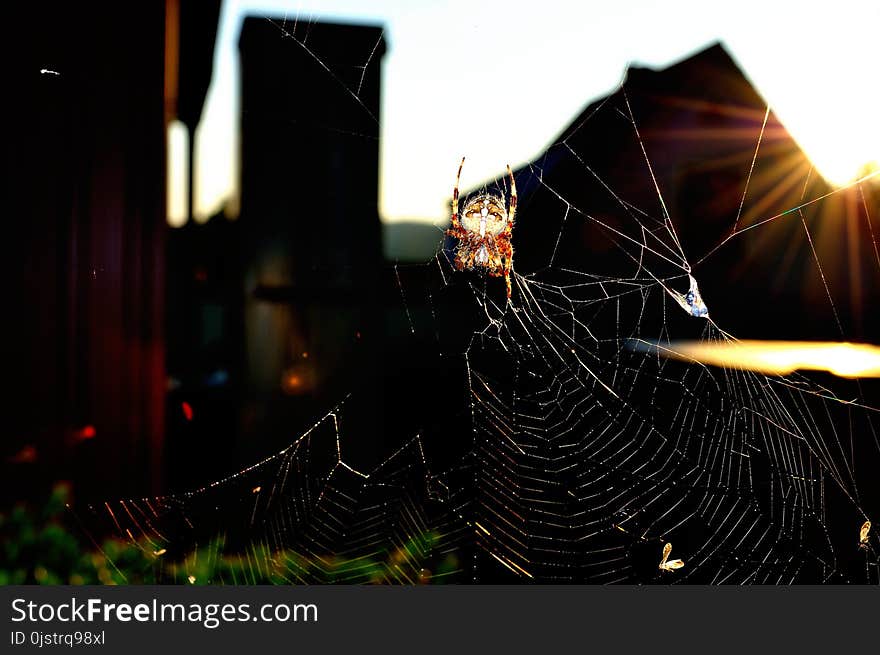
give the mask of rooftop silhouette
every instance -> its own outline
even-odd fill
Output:
[[[858,339],[878,331],[866,307],[877,290],[869,215],[877,216],[876,186],[848,189],[804,208],[802,212],[783,216],[734,237],[716,250],[734,231],[785,213],[802,203],[833,192],[796,143],[721,44],[716,44],[662,70],[631,67],[620,90],[587,106],[536,160],[515,172],[520,201],[514,237],[516,271],[524,275],[552,265],[619,277],[632,274],[633,263],[620,255],[621,233],[641,243],[640,224],[631,217],[648,216],[641,223],[656,226],[666,212],[716,320],[735,335],[762,338],[841,338],[804,225],[816,242],[817,254],[847,338]],[[852,295],[851,282],[867,293]],[[846,253],[840,252],[841,242],[848,233]],[[487,186],[504,186],[502,176]],[[752,170],[758,140],[761,144]]]

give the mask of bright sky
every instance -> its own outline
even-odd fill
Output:
[[[569,0],[545,0],[525,3],[464,0],[411,1],[399,0],[226,0],[221,17],[213,80],[197,139],[196,215],[204,218],[218,210],[235,194],[237,171],[237,43],[243,15],[263,13],[298,21],[323,20],[384,26],[388,50],[383,62],[383,93],[381,113],[380,213],[386,222],[405,220],[446,221],[456,165],[464,153],[469,159],[461,178],[464,189],[501,174],[508,162],[515,167],[536,157],[589,102],[615,89],[629,62],[662,68],[720,39],[825,177],[838,184],[852,180],[864,164],[880,160],[880,84],[876,84],[880,45],[876,32],[880,19],[880,2],[847,0],[824,3],[741,0],[729,3],[682,0],[573,3]],[[491,86],[485,102],[463,100],[463,89]],[[183,142],[179,132],[171,138],[173,150]]]

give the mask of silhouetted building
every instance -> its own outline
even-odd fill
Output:
[[[385,50],[381,29],[320,23],[296,25],[266,18],[246,17],[240,36],[241,86],[241,210],[234,223],[218,215],[205,225],[190,225],[172,232],[170,274],[176,282],[168,291],[177,335],[170,344],[169,365],[173,379],[169,406],[170,450],[180,455],[168,461],[177,487],[188,483],[187,463],[197,456],[208,461],[200,469],[200,482],[247,463],[293,440],[356,386],[380,393],[381,385],[364,383],[374,369],[380,331],[377,286],[382,259],[378,201],[380,63]],[[363,420],[378,424],[363,434],[379,434],[380,413],[375,399],[362,399]],[[356,444],[372,457],[376,449],[362,438]]]
[[[166,0],[167,17],[166,48],[168,55],[166,61],[171,70],[167,76],[166,95],[166,106],[171,115],[181,121],[188,129],[187,214],[190,220],[193,216],[195,153],[195,132],[200,122],[213,72],[214,47],[216,39],[221,0]]]
[[[867,307],[876,294],[876,255],[869,217],[877,217],[876,187],[852,188],[793,212],[788,211],[832,191],[772,111],[762,131],[767,105],[721,45],[715,45],[663,70],[630,67],[622,89],[589,105],[536,161],[516,172],[520,201],[514,238],[516,270],[524,274],[555,266],[620,277],[635,273],[640,255],[647,256],[655,275],[683,273],[636,244],[644,243],[659,251],[674,243],[663,224],[666,211],[714,319],[740,337],[769,338],[865,339],[880,327]],[[770,217],[774,220],[741,233],[715,250],[735,229],[747,228]],[[843,327],[842,336],[827,296],[830,292]],[[814,256],[805,224],[818,250]],[[493,185],[505,188],[506,180],[500,177]],[[752,161],[760,137],[760,148],[752,170]]]
[[[381,236],[378,209],[379,115],[381,60],[385,50],[381,28],[317,23],[294,24],[248,16],[244,21],[239,42],[241,62],[241,213],[245,290],[244,317],[246,405],[243,434],[285,443],[342,398],[374,367],[373,346],[379,329],[376,301],[381,255]]]

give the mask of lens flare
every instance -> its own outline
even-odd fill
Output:
[[[798,370],[815,370],[826,371],[841,377],[852,378],[880,377],[880,347],[868,344],[858,344],[846,342],[816,342],[748,340],[715,342],[702,342],[682,341],[666,343],[656,343],[640,340],[632,340],[629,345],[634,351],[656,354],[667,358],[701,363],[718,367],[748,370],[770,375],[786,375]]]

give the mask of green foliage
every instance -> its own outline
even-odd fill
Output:
[[[416,584],[443,582],[460,568],[455,552],[446,552],[436,560],[434,555],[442,541],[440,535],[430,532],[413,536],[396,549],[378,549],[375,553],[348,557],[340,555],[306,555],[289,550],[271,550],[265,544],[253,545],[242,552],[227,553],[224,537],[218,537],[201,546],[190,549],[184,557],[173,557],[166,548],[147,539],[107,539],[84,550],[81,542],[65,525],[70,490],[65,484],[54,486],[47,504],[38,512],[21,504],[0,515],[0,584],[264,584],[333,583]]]
[[[114,573],[107,556],[100,553],[84,552],[79,541],[65,526],[62,521],[70,494],[70,488],[64,484],[59,484],[54,487],[46,504],[39,512],[24,505],[17,505],[9,513],[0,513],[0,537],[2,557],[0,561],[0,584],[112,584],[122,581],[122,577],[118,572]],[[118,542],[110,541],[107,546],[117,547]]]

